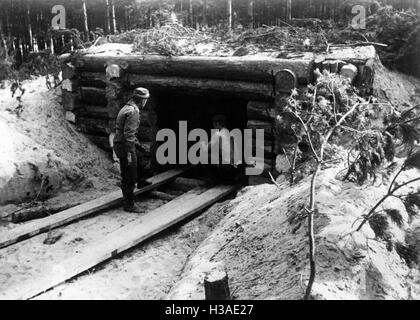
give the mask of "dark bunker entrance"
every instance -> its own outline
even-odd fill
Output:
[[[202,129],[206,131],[209,140],[211,137],[211,129],[213,129],[213,117],[217,115],[224,115],[227,120],[227,128],[229,131],[236,128],[242,131],[246,128],[247,120],[247,100],[226,95],[222,96],[209,94],[194,94],[176,93],[169,91],[153,92],[153,99],[156,107],[157,117],[157,126],[159,130],[165,128],[173,130],[177,137],[177,160],[179,159],[179,154],[180,150],[179,145],[179,121],[186,121],[188,134],[192,129]],[[195,178],[204,178],[215,179],[215,165],[191,165],[187,159],[188,165],[180,165],[178,161],[176,165],[164,165],[163,168],[186,167],[190,168],[188,175]],[[238,170],[238,179],[243,181],[244,172],[244,168]],[[197,141],[187,141],[188,150]],[[165,142],[157,142],[157,148],[161,144]]]

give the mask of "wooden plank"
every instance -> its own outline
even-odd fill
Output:
[[[220,185],[210,189],[199,195],[191,193],[180,197],[171,201],[141,217],[136,221],[129,224],[111,233],[99,241],[93,243],[81,251],[77,251],[60,264],[61,272],[52,272],[55,266],[51,266],[51,270],[45,270],[45,274],[37,279],[31,279],[28,282],[19,284],[18,288],[10,288],[6,291],[0,292],[0,299],[29,299],[68,280],[134,246],[164,230],[193,215],[232,193],[236,190],[235,186]]]
[[[151,191],[149,195],[152,197],[168,201],[170,201],[174,200],[177,196],[169,194],[164,192],[158,191]]]
[[[66,224],[99,211],[121,203],[123,199],[121,191],[116,191],[109,194],[55,214],[48,217],[27,223],[13,229],[0,236],[0,248],[2,248],[23,240]],[[162,185],[167,183],[184,173],[187,170],[179,169],[175,169],[161,173],[147,180],[153,184],[138,190],[134,192],[136,196],[146,192],[157,188]]]

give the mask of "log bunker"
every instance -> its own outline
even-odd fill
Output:
[[[62,56],[62,100],[67,120],[73,123],[96,144],[105,150],[111,150],[110,144],[115,128],[115,119],[120,108],[126,103],[133,88],[140,86],[148,88],[152,95],[143,114],[138,134],[139,140],[143,147],[145,165],[151,174],[160,170],[155,160],[156,142],[156,133],[163,128],[169,128],[177,132],[179,121],[188,121],[188,129],[201,128],[210,132],[212,116],[221,112],[227,116],[230,129],[237,128],[264,129],[264,145],[253,145],[255,155],[255,148],[264,148],[264,173],[274,172],[276,154],[281,153],[282,141],[274,125],[278,110],[286,103],[292,89],[305,86],[315,81],[317,72],[329,71],[349,78],[365,96],[373,91],[375,49],[371,46],[360,47],[339,47],[331,48],[328,53],[316,53],[306,52],[293,57],[280,58],[274,54],[236,57],[175,56],[173,57],[115,52],[106,49],[82,52],[70,57]]]

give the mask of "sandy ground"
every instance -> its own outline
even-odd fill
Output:
[[[151,240],[128,251],[117,258],[102,264],[62,285],[35,298],[37,299],[162,299],[176,282],[189,256],[214,227],[224,214],[224,210],[218,210],[222,204],[216,204],[202,215],[181,226],[176,226]],[[50,245],[42,243],[48,237],[46,233],[0,250],[0,259],[2,267],[0,273],[0,298],[6,298],[9,293],[18,291],[21,285],[44,274],[49,270],[60,270],[60,262],[92,242],[97,241],[111,232],[123,226],[140,218],[143,214],[127,213],[118,208],[98,214],[56,230],[52,234],[62,233],[61,238],[55,243]],[[145,211],[150,211],[166,202],[162,200],[143,197],[138,202]]]
[[[167,297],[173,299],[204,299],[202,280],[207,273],[214,269],[225,268],[228,274],[232,293],[235,299],[302,299],[309,273],[306,216],[303,207],[307,205],[310,176],[292,187],[288,182],[280,183],[281,190],[269,184],[245,188],[227,207],[228,213],[211,234],[197,249],[187,263],[180,281],[172,288]],[[312,292],[316,299],[420,299],[420,280],[417,267],[411,269],[394,249],[388,250],[384,241],[378,241],[369,225],[365,225],[361,231],[350,236],[344,236],[354,228],[353,223],[381,197],[386,189],[386,185],[357,187],[353,184],[335,179],[340,169],[334,168],[323,171],[319,178],[320,183],[317,192],[317,213],[314,221],[316,241],[317,278]],[[403,204],[397,198],[384,203],[384,207],[398,209],[404,217],[404,227],[398,228],[393,222],[389,222],[393,241],[404,242],[413,225],[419,224],[418,219],[410,224]],[[407,172],[410,176],[416,172]]]
[[[23,81],[25,92],[22,97],[22,103],[23,107],[19,115],[15,112],[19,102],[11,95],[10,83],[0,90],[0,143],[2,147],[0,151],[0,205],[10,203],[47,199],[65,192],[77,192],[88,193],[97,190],[105,189],[109,190],[115,187],[116,176],[109,170],[112,166],[111,157],[106,153],[95,146],[72,125],[64,119],[64,111],[61,104],[61,88],[47,90],[44,77],[40,77],[35,79]],[[4,217],[7,212],[14,209],[0,207],[0,217]]]
[[[310,178],[306,178],[291,187],[287,181],[280,182],[280,190],[270,184],[248,187],[241,190],[235,199],[217,204],[198,217],[180,226],[175,227],[65,283],[37,297],[36,299],[204,299],[203,278],[214,268],[225,268],[229,276],[229,284],[234,299],[301,299],[309,275],[306,218],[303,208],[307,203]],[[360,233],[345,236],[353,227],[353,223],[381,197],[387,188],[386,184],[359,186],[338,179],[341,168],[329,168],[320,173],[317,191],[317,214],[315,218],[317,273],[313,294],[316,299],[420,299],[420,277],[417,267],[410,267],[394,248],[388,248],[384,242],[377,239],[367,223]],[[48,270],[60,270],[60,262],[84,247],[126,224],[139,218],[138,214],[131,214],[115,209],[80,221],[59,229],[63,234],[57,242],[51,245],[43,244],[48,234],[42,234],[7,248],[0,249],[0,259],[2,266],[0,273],[0,298],[6,298],[8,293],[18,291],[21,285],[43,275]],[[393,199],[384,203],[384,208],[398,209],[403,217],[403,226],[399,227],[389,220],[391,239],[405,244],[412,229],[420,230],[419,218],[410,221],[403,205],[399,200]],[[162,200],[142,198],[140,202],[146,212],[163,204]],[[412,176],[416,172],[408,171],[405,177]]]

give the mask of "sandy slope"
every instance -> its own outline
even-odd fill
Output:
[[[40,197],[54,195],[61,191],[68,191],[76,189],[89,179],[100,188],[113,178],[108,169],[112,166],[109,156],[92,144],[70,124],[64,119],[59,89],[48,90],[45,84],[45,79],[41,77],[36,79],[24,81],[25,94],[23,96],[23,112],[18,116],[13,112],[19,103],[12,97],[9,86],[0,90],[0,204],[34,199],[40,192]]]
[[[172,289],[166,298],[181,299],[204,299],[203,281],[205,274],[216,267],[224,266],[228,272],[231,290],[236,299],[301,299],[309,271],[307,255],[308,249],[305,212],[302,207],[308,203],[309,179],[307,178],[292,187],[287,182],[281,183],[281,191],[269,184],[245,188],[238,197],[227,206],[229,212],[212,233],[199,247],[191,257],[185,268],[180,280]],[[339,181],[335,177],[339,169],[328,169],[320,174],[320,185],[317,191],[317,207],[319,211],[315,219],[315,228],[317,248],[316,260],[318,268],[316,281],[313,291],[316,299],[420,299],[420,284],[417,270],[409,268],[404,260],[396,253],[395,249],[388,250],[385,243],[376,239],[371,228],[367,225],[358,233],[342,238],[352,229],[352,224],[382,196],[386,189],[385,185],[358,187],[351,183]],[[404,242],[412,227],[419,229],[419,222],[408,223],[407,214],[400,200],[392,199],[384,204],[390,208],[399,208],[405,220],[402,230],[390,221],[393,240]]]

